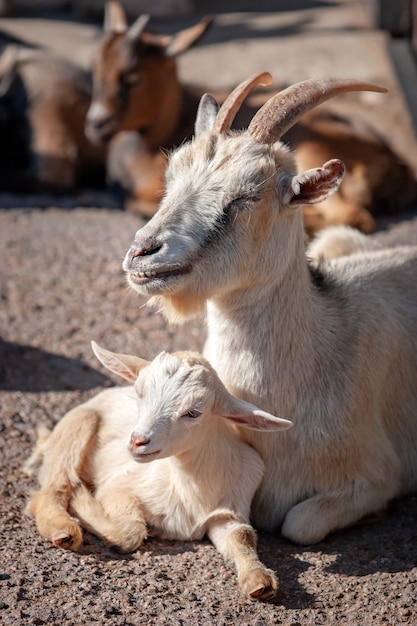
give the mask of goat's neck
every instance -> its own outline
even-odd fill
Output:
[[[285,395],[285,404],[279,403],[284,412],[283,417],[290,415],[296,403],[294,382],[302,376],[309,376],[314,365],[313,349],[317,344],[316,340],[320,326],[319,321],[323,311],[320,300],[313,287],[305,255],[303,237],[301,233],[285,268],[277,266],[274,271],[259,269],[261,281],[250,287],[208,301],[207,308],[208,336],[206,354],[226,385],[232,392],[269,410],[277,410],[277,397]]]
[[[150,148],[157,149],[161,146],[170,147],[177,128],[180,122],[182,112],[184,95],[183,90],[176,76],[175,74],[167,79],[168,85],[164,84],[164,91],[171,93],[169,98],[164,97],[164,94],[155,94],[155,102],[157,102],[157,112],[155,112],[155,122],[148,126],[145,133],[146,139]]]

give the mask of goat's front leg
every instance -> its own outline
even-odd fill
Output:
[[[366,516],[385,508],[389,500],[393,495],[392,485],[378,486],[363,478],[350,482],[336,490],[316,495],[301,502],[293,507],[286,515],[281,531],[284,537],[298,544],[309,545],[317,543],[324,539],[331,532],[354,524]]]
[[[230,517],[217,519],[208,523],[207,530],[208,536],[226,561],[232,562],[236,568],[240,590],[246,596],[254,600],[269,601],[275,596],[278,588],[278,581],[274,572],[263,565],[259,560],[256,549],[256,533],[250,525],[231,520]]]
[[[73,491],[81,481],[80,476],[88,476],[86,469],[88,459],[95,444],[95,439],[100,417],[96,411],[82,407],[78,407],[68,413],[55,427],[49,437],[42,436],[38,443],[32,456],[26,464],[26,470],[30,471],[31,463],[42,462],[39,474],[41,489],[31,496],[27,511],[35,517],[38,529],[41,535],[51,540],[55,545],[66,549],[77,550],[82,542],[82,531],[77,519],[70,515],[68,508]]]
[[[130,490],[114,486],[95,496],[83,485],[80,485],[73,494],[70,505],[70,510],[80,521],[83,528],[102,539],[108,544],[116,547],[124,552],[131,552],[137,549],[147,536],[146,523],[140,503]]]
[[[78,520],[69,514],[67,510],[70,495],[64,491],[60,492],[56,489],[49,488],[47,489],[42,489],[33,495],[28,505],[27,510],[31,515],[35,516],[38,530],[41,535],[50,540],[58,547],[77,551],[82,541],[82,531]]]

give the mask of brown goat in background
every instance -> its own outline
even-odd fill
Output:
[[[23,41],[7,46],[0,57],[0,138],[5,149],[5,156],[0,158],[0,190],[15,191],[70,191],[81,185],[93,186],[105,180],[104,172],[108,153],[109,183],[118,183],[127,193],[140,187],[143,213],[147,196],[151,199],[151,215],[155,210],[165,168],[165,158],[160,151],[160,146],[175,146],[192,134],[194,118],[201,92],[193,98],[180,84],[177,78],[174,56],[186,50],[202,36],[210,23],[207,19],[172,36],[143,33],[148,17],[140,17],[126,34],[121,25],[122,7],[110,1],[106,7],[105,34],[100,46],[94,68],[95,84],[92,95],[91,73],[46,49],[31,48]],[[104,94],[105,105],[98,105],[96,99]],[[189,128],[183,128],[181,117],[189,122]],[[140,69],[136,56],[141,52]],[[97,115],[98,109],[107,114]],[[130,58],[133,64],[127,67]]]
[[[66,60],[55,55],[49,51],[12,44],[6,47],[0,58],[0,93],[2,113],[0,123],[3,154],[0,164],[0,189],[12,191],[39,191],[43,190],[68,191],[81,184],[94,184],[100,176],[104,182],[105,147],[92,144],[84,134],[84,124],[91,97],[91,82],[88,73]]]
[[[340,158],[345,164],[345,176],[338,191],[332,197],[313,206],[303,206],[304,225],[307,232],[311,235],[325,227],[339,224],[352,226],[365,233],[371,233],[375,227],[374,216],[399,213],[409,207],[416,196],[416,180],[411,167],[400,158],[374,129],[356,116],[346,117],[327,109],[320,109],[309,113],[283,137],[283,141],[296,150],[295,157],[298,171],[307,170],[335,157]]]
[[[86,121],[86,135],[96,143],[110,141],[107,168],[108,182],[118,183],[127,195],[126,204],[134,205],[139,212],[152,216],[163,193],[163,182],[166,160],[160,148],[171,149],[192,136],[194,119],[202,91],[195,91],[181,84],[178,78],[175,57],[187,50],[202,37],[211,22],[207,18],[192,26],[171,36],[157,34],[146,31],[148,16],[140,16],[129,28],[122,6],[114,0],[109,0],[106,5],[103,35],[93,62],[93,95]]]
[[[93,100],[87,117],[86,132],[93,141],[114,139],[110,145],[108,161],[108,178],[120,183],[130,197],[129,206],[149,216],[155,212],[164,190],[163,180],[166,159],[161,149],[170,149],[193,135],[193,122],[202,90],[181,85],[177,75],[175,57],[187,49],[205,33],[208,24],[206,20],[173,36],[157,35],[146,31],[147,17],[142,15],[128,28],[124,10],[117,0],[107,0],[104,27],[105,32],[95,58],[93,70]],[[307,231],[311,234],[327,225],[347,224],[369,233],[374,229],[374,219],[370,211],[375,214],[389,210],[396,212],[408,206],[415,196],[415,179],[410,167],[399,158],[375,131],[354,119],[344,118],[324,109],[308,115],[283,139],[296,149],[297,165],[300,170],[317,166],[335,156],[346,163],[346,176],[340,190],[331,198],[313,207],[304,207],[304,218]],[[241,112],[236,124],[237,129],[244,126],[254,113],[254,106],[249,106]]]

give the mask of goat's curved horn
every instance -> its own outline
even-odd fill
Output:
[[[138,40],[141,36],[147,25],[150,19],[150,15],[144,14],[137,18],[129,28],[127,32],[127,38],[130,40]]]
[[[227,96],[220,109],[212,129],[216,133],[223,133],[229,129],[242,103],[253,88],[259,85],[268,86],[272,83],[272,75],[268,72],[264,72],[252,76],[248,79],[240,84]]]
[[[387,92],[387,89],[372,84],[351,79],[344,79],[328,78],[330,79],[308,80],[297,83],[277,94],[264,104],[260,110],[256,113],[248,127],[247,132],[256,142],[270,144],[278,140],[308,111],[329,99],[343,92],[360,91]]]

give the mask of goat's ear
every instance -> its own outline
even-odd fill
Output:
[[[131,382],[136,381],[140,371],[149,364],[149,362],[141,358],[123,354],[113,353],[99,346],[96,342],[92,341],[91,345],[94,353],[101,363],[109,370],[114,373]]]
[[[198,23],[191,27],[178,32],[170,38],[169,44],[165,47],[165,55],[172,57],[177,56],[181,54],[197,43],[206,32],[212,23],[212,18],[204,18]]]
[[[121,4],[116,0],[107,0],[105,7],[104,20],[104,31],[107,33],[113,32],[114,33],[123,33],[127,31],[127,22],[125,13],[123,8]]]
[[[216,101],[212,95],[207,93],[202,96],[199,104],[195,124],[195,136],[197,137],[206,132],[210,131],[212,128],[218,112],[219,111],[219,107]]]
[[[345,169],[344,163],[336,158],[327,162],[321,167],[307,170],[298,174],[287,180],[287,184],[283,190],[283,203],[288,206],[293,206],[315,204],[323,201],[336,192],[339,187],[344,175]]]
[[[272,431],[285,430],[289,428],[293,425],[291,421],[277,417],[267,412],[261,410],[254,405],[245,401],[239,399],[226,392],[221,401],[217,403],[217,409],[224,419],[231,421],[236,425],[252,430],[261,431]]]

